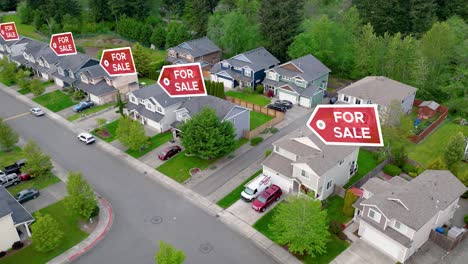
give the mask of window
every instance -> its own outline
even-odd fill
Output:
[[[158,106],[156,111],[162,113],[162,108],[159,106]]]
[[[308,179],[309,177],[306,171],[305,170],[301,170],[301,176]]]
[[[274,146],[274,150],[275,152],[279,152],[279,147],[278,146]]]
[[[361,100],[360,99],[356,99],[355,103],[357,104],[361,104]]]
[[[49,68],[50,67],[47,61],[44,61],[44,63],[45,67]]]
[[[64,72],[62,68],[58,68],[58,71],[60,75],[64,75]]]
[[[23,57],[27,60],[29,60],[28,57],[29,56],[25,53],[23,53]]]
[[[252,76],[252,72],[249,70],[245,69],[244,71],[244,75],[248,77],[251,77]]]
[[[333,182],[331,179],[327,184],[326,188],[327,190],[331,188],[333,184]]]
[[[88,82],[88,81],[87,77],[83,74],[81,76],[81,80],[84,82]]]
[[[345,102],[349,102],[349,97],[345,95],[344,95],[343,99]]]
[[[272,71],[271,71],[269,72],[268,73],[268,78],[272,80],[276,80],[276,73]]]
[[[372,104],[372,102],[373,101],[369,100],[368,99],[367,104]]]
[[[74,75],[72,71],[70,69],[69,72],[69,76],[72,78],[74,78]]]
[[[132,96],[130,96],[130,101],[133,103],[138,104],[136,97]]]
[[[368,217],[379,223],[380,223],[381,215],[381,214],[372,209],[369,208]]]
[[[394,226],[395,228],[400,229],[401,227],[401,223],[397,221],[395,221]]]

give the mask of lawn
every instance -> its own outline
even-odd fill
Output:
[[[34,98],[33,101],[34,101],[54,112],[58,112],[69,107],[74,105],[74,103],[69,95],[59,90],[57,90]]]
[[[249,102],[259,105],[264,106],[270,103],[271,101],[270,99],[262,95],[258,94],[249,94],[241,92],[232,91],[228,91],[224,94],[227,96],[236,98]]]
[[[78,119],[83,115],[89,115],[103,110],[111,107],[115,105],[115,103],[109,103],[102,105],[98,105],[91,108],[89,108],[81,112],[71,116],[67,118],[67,120],[72,121],[74,121]]]
[[[49,252],[44,253],[38,252],[33,249],[33,244],[21,250],[13,255],[0,260],[1,264],[16,264],[20,263],[39,264],[45,263],[69,249],[87,237],[89,235],[79,228],[79,217],[69,212],[66,208],[63,200],[58,202],[38,211],[43,214],[49,214],[56,220],[57,220],[60,226],[60,230],[63,231],[64,235],[63,239],[57,248]]]
[[[356,174],[352,177],[344,187],[344,188],[348,188],[353,184],[359,180],[378,165],[378,162],[376,158],[372,152],[366,150],[361,148],[359,151],[358,162],[358,170]]]
[[[110,135],[109,137],[103,137],[99,134],[96,131],[96,129],[91,132],[94,135],[109,143],[113,141],[117,138],[116,134],[116,130],[118,126],[119,120],[119,119],[116,120],[105,125],[100,128],[106,128]]]
[[[5,15],[2,17],[2,21],[5,22],[15,22],[16,27],[18,32],[18,34],[34,39],[41,41],[46,41],[46,37],[40,33],[36,31],[34,26],[20,23],[20,20],[17,14],[9,14],[9,15]]]
[[[141,151],[127,150],[126,153],[133,157],[138,159],[139,158],[145,155],[151,151],[157,148],[170,140],[173,136],[171,132],[166,133],[158,134],[150,138],[151,143],[148,147]]]
[[[15,146],[12,151],[8,152],[2,151],[0,149],[0,169],[3,169],[4,167],[12,164],[19,160],[24,158],[24,156],[21,148],[17,146]]]
[[[326,208],[328,215],[329,222],[334,221],[341,223],[347,223],[351,218],[344,215],[343,212],[344,200],[342,197],[335,195],[328,197],[327,200]]]
[[[250,129],[251,131],[273,119],[273,117],[266,115],[265,114],[253,111],[250,111]]]
[[[47,187],[56,183],[60,182],[60,179],[54,175],[53,174],[49,174],[49,175],[42,177],[35,178],[28,181],[24,181],[19,184],[15,186],[13,186],[7,189],[12,195],[16,195],[19,192],[23,190],[31,188],[35,188],[39,190]]]
[[[143,82],[145,86],[154,84],[158,81],[144,77],[139,77],[138,79],[139,83],[143,85]]]
[[[252,175],[237,187],[232,191],[216,203],[220,206],[225,209],[232,205],[233,204],[238,200],[239,200],[241,193],[244,189],[246,184],[254,178],[261,174],[263,170],[259,170]]]
[[[165,162],[160,166],[155,169],[178,182],[182,183],[191,177],[189,171],[192,168],[198,168],[202,170],[206,168],[217,160],[215,159],[207,160],[199,157],[193,156],[186,156],[184,150],[169,160]]]
[[[41,81],[40,84],[40,86],[44,88],[44,89],[53,84],[54,84],[54,81],[47,81],[45,82]],[[23,89],[19,89],[18,92],[19,93],[23,95],[31,93],[30,89],[28,88],[21,88]]]

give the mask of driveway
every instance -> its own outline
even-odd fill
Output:
[[[77,113],[73,111],[73,106],[72,106],[70,107],[69,107],[58,112],[57,113],[65,118],[67,118],[71,116],[76,114]]]
[[[234,215],[235,215],[245,222],[250,225],[252,225],[281,202],[282,198],[280,201],[277,201],[272,204],[262,213],[256,211],[251,208],[251,204],[250,202],[246,202],[241,199],[239,199],[239,200],[229,207],[226,210],[230,212]]]
[[[394,264],[397,262],[386,255],[373,247],[366,242],[362,239],[359,239],[355,242],[343,252],[332,261],[331,264],[377,264],[375,263],[382,264]]]
[[[279,124],[275,126],[280,129],[288,125],[292,122],[300,117],[305,115],[308,114],[310,115],[312,113],[313,109],[311,108],[307,108],[295,105],[290,109],[288,109],[285,115],[285,117],[283,121]]]
[[[448,253],[443,249],[431,241],[427,241],[421,248],[408,259],[407,264],[464,264],[468,262],[468,239],[464,239],[452,252]]]
[[[163,161],[158,158],[158,154],[163,150],[168,147],[177,145],[181,147],[183,151],[184,149],[180,143],[181,142],[170,143],[172,142],[168,142],[151,151],[139,159],[141,161],[154,168],[156,168],[163,164],[166,161]]]
[[[65,183],[61,182],[57,183],[40,190],[40,196],[35,199],[27,202],[22,205],[30,212],[34,212],[41,209],[46,207],[62,199],[67,195],[67,191]]]

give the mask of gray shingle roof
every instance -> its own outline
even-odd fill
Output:
[[[141,104],[137,105],[130,102],[128,104],[127,102],[126,108],[129,110],[134,110],[138,112],[141,115],[154,121],[158,122],[162,120],[165,116],[157,112],[153,112],[146,109],[144,105]]]
[[[193,117],[193,115],[201,111],[205,107],[209,107],[215,110],[218,117],[222,120],[225,118],[228,113],[230,113],[233,108],[237,108],[247,110],[233,103],[223,99],[209,95],[208,96],[194,97],[189,97],[180,105],[178,109],[182,109],[184,108],[188,110],[189,114]]]
[[[421,107],[425,106],[433,110],[437,110],[438,109],[440,105],[437,103],[433,101],[425,101],[423,102],[418,106]]]
[[[182,102],[186,99],[184,98],[173,98],[169,97],[165,91],[158,85],[160,84],[153,84],[132,92],[137,98],[142,99],[148,99],[152,97],[157,100],[157,101],[161,106],[166,107]]]
[[[360,204],[364,205],[368,204],[377,206],[383,213],[387,217],[391,219],[393,218],[401,222],[415,230],[418,230],[425,224],[439,211],[443,210],[464,193],[467,189],[451,172],[444,170],[427,170],[408,183],[403,185],[391,185],[383,192],[376,193],[371,197]],[[397,201],[388,199],[399,199],[409,210]]]
[[[272,66],[276,65],[281,62],[276,58],[268,51],[264,47],[261,47],[236,55],[226,60],[229,64],[235,67],[242,67],[247,66],[256,72],[261,70],[270,68]]]
[[[75,73],[78,70],[85,64],[91,60],[92,60],[96,61],[96,65],[100,63],[96,60],[93,59],[86,54],[78,53],[74,55],[63,56],[59,58],[61,59],[57,62],[57,66],[60,66],[62,69],[67,70],[71,70]]]
[[[353,83],[339,91],[339,93],[356,97],[361,98],[365,100],[370,100],[374,103],[381,105],[389,106],[394,100],[400,102],[408,96],[412,94],[416,93],[417,89],[413,87],[394,80],[388,78],[383,76],[368,76],[364,78],[354,83]]]
[[[34,219],[30,213],[18,202],[16,200],[3,186],[0,186],[0,217],[7,215],[12,212],[12,218],[14,223],[17,224],[33,221]]]
[[[208,38],[207,37],[203,37],[201,38],[192,40],[184,42],[174,47],[168,49],[172,49],[179,53],[185,54],[186,53],[191,54],[194,58],[210,54],[216,52],[220,51],[222,50]]]
[[[93,78],[96,78],[105,77],[110,78],[110,77],[107,73],[102,67],[102,66],[98,64],[89,67],[83,68],[77,73],[84,73],[87,77],[95,79]]]
[[[42,49],[40,55],[39,53],[39,57],[43,58],[46,62],[50,64],[54,64],[56,63],[60,60],[60,56],[57,56],[53,50],[48,46],[47,46]]]
[[[276,72],[282,76],[286,76],[291,78],[294,77],[299,76],[306,81],[310,82],[322,76],[327,73],[332,71],[328,68],[321,62],[312,55],[308,53],[308,55],[290,61],[275,67],[271,69],[271,70]],[[298,70],[290,70],[295,67]]]
[[[276,171],[287,177],[292,178],[293,168],[291,164],[292,161],[278,154],[274,153],[273,153],[267,157],[263,162],[263,165]]]
[[[84,91],[97,96],[100,96],[114,92],[118,92],[116,91],[118,90],[111,86],[109,86],[105,80],[101,80],[101,81],[95,84],[87,84],[81,81],[76,84],[78,88]]]

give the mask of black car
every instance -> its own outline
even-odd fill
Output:
[[[281,105],[285,106],[287,109],[291,109],[293,107],[293,103],[291,101],[285,100],[278,100],[274,102],[274,104]]]
[[[4,172],[6,174],[10,174],[14,173],[18,174],[22,171],[19,170],[25,165],[25,160],[19,160],[13,164],[5,167]]]
[[[19,193],[15,195],[15,199],[20,203],[23,203],[32,199],[33,199],[37,198],[40,194],[40,193],[37,189],[31,188],[19,192]]]
[[[283,105],[275,104],[271,104],[267,105],[267,108],[282,112],[283,112],[283,113],[287,111],[287,107]]]
[[[329,103],[331,104],[335,104],[338,99],[338,97],[336,96],[332,97],[331,96]]]

